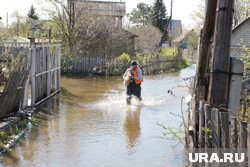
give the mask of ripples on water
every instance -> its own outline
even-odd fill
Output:
[[[176,141],[162,139],[164,131],[157,123],[161,123],[169,127],[179,128],[181,121],[169,113],[179,114],[181,97],[189,95],[182,78],[188,77],[194,74],[194,67],[190,67],[180,72],[172,74],[165,74],[154,76],[146,76],[145,81],[142,85],[142,104],[135,99],[132,100],[132,105],[126,105],[125,101],[126,97],[126,89],[122,82],[121,77],[98,78],[62,78],[62,92],[60,98],[57,96],[46,103],[40,108],[41,112],[39,115],[39,126],[32,129],[19,144],[15,147],[14,151],[3,157],[3,166],[55,166],[66,167],[70,166],[99,167],[112,167],[114,166],[125,167],[129,166],[134,167],[171,167],[180,166],[183,146],[174,147]],[[168,93],[171,88],[173,95]]]

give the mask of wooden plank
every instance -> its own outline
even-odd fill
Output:
[[[200,101],[199,106],[199,148],[205,148],[205,128],[204,130],[205,126],[205,120],[204,105],[204,101]]]
[[[59,68],[58,73],[58,89],[56,90],[60,90],[61,84],[60,85],[61,77],[61,47],[58,47],[58,58],[57,56],[58,60],[57,58],[58,64],[57,68],[58,67]]]
[[[36,50],[33,46],[31,49],[32,58],[31,56],[31,105],[33,106],[35,105],[36,95],[36,80],[35,76],[36,70]]]
[[[228,122],[229,113],[227,112],[219,112],[220,125],[221,131],[220,129],[221,135],[221,144],[222,148],[230,148],[229,133],[229,120]]]
[[[212,134],[212,144],[213,148],[219,148],[221,144],[220,132],[219,123],[219,110],[215,108],[212,108],[211,113],[211,118]]]
[[[204,147],[208,148],[212,148],[212,137],[211,130],[212,132],[211,119],[211,109],[212,107],[210,105],[206,104],[204,105],[205,115],[205,125],[206,131],[205,140],[206,146]]]
[[[242,61],[238,59],[234,58],[231,58],[230,65],[230,72],[231,74],[229,82],[229,102],[228,106],[230,117],[229,115],[229,119],[230,121],[232,117],[236,117],[238,114],[238,112],[240,104],[241,92],[243,76],[244,65]]]
[[[238,135],[237,122],[237,118],[233,117],[231,120],[231,129],[230,127],[231,131],[231,148],[237,148],[238,146]]]
[[[248,126],[247,122],[241,122],[240,125],[240,148],[247,148],[247,144],[248,130],[248,128],[247,130]]]
[[[211,42],[213,37],[216,14],[217,0],[210,0],[208,1],[207,2],[206,11],[204,23],[201,33],[198,57],[198,61],[196,73],[197,73],[197,86],[196,84],[198,98],[202,99],[206,99],[205,95],[207,90],[206,86],[208,81],[208,72],[210,59],[210,55],[211,51],[210,52],[210,47],[212,44]]]
[[[248,161],[248,167],[250,166],[250,124],[248,124],[248,145],[247,149]]]
[[[24,92],[24,96],[22,106],[22,107],[26,108],[24,107],[28,107],[29,90],[30,80],[29,78],[28,78],[25,84]],[[29,71],[30,71],[30,65],[32,53],[30,48],[27,56],[28,61],[27,68]],[[30,72],[29,73],[30,76]]]
[[[51,91],[51,72],[48,72],[47,75],[47,96],[49,96]],[[49,47],[47,47],[47,53],[46,51],[47,55],[47,69],[45,70],[49,71],[51,68],[51,59],[49,49]]]
[[[209,91],[208,96],[208,101],[211,105],[223,108],[228,108],[228,101],[229,75],[228,75],[230,67],[230,42],[232,30],[232,26],[233,10],[234,1],[232,0],[219,0],[218,2],[217,9],[218,7],[216,18],[216,24],[215,28],[213,48],[212,55],[212,63],[210,75]],[[225,9],[227,10],[222,10]]]
[[[42,98],[46,97],[47,93],[47,75],[43,75],[42,78],[42,94],[43,94]],[[46,47],[43,47],[42,50],[42,63],[43,67],[42,70],[45,71],[47,70],[47,66],[46,51]]]

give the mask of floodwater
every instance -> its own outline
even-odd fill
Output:
[[[142,94],[143,100],[142,105],[133,99],[131,107],[125,104],[125,87],[122,83],[121,77],[63,77],[61,82],[62,90],[61,94],[54,97],[38,108],[39,112],[32,119],[33,123],[28,125],[29,129],[19,143],[14,147],[12,151],[0,158],[0,165],[10,167],[20,166],[25,167],[68,167],[72,166],[87,167],[176,167],[181,166],[183,144],[175,145],[179,142],[163,135],[165,131],[158,123],[165,125],[166,127],[177,128],[181,126],[181,119],[170,113],[181,114],[181,99],[188,95],[188,88],[185,87],[185,83],[182,79],[194,75],[195,71],[195,67],[191,66],[177,73],[172,73],[153,76],[146,76],[145,81],[142,86]],[[174,94],[167,93],[170,88]]]

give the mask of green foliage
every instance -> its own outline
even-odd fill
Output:
[[[208,128],[203,128],[203,130],[208,137],[211,138],[212,138],[212,130]]]
[[[139,55],[136,55],[135,60],[136,60],[138,64],[142,64],[143,62],[143,58],[144,60],[143,56]]]
[[[165,56],[176,56],[178,53],[178,49],[175,47],[168,47],[166,48],[161,48],[160,53],[160,55]]]
[[[130,14],[130,22],[131,20],[133,24],[141,25],[145,25],[149,23],[151,12],[152,14],[152,7],[145,3],[138,3],[136,8],[134,8]]]
[[[61,59],[61,63],[62,71],[66,71],[70,69],[71,69],[73,58],[74,60],[75,55],[72,53],[70,51],[68,47],[64,46],[63,48],[62,46]]]
[[[159,123],[157,124],[160,126],[165,130],[164,135],[165,137],[166,135],[169,140],[176,140],[180,143],[181,143],[185,144],[183,138],[185,137],[183,137],[185,132],[181,129],[183,128],[174,128],[168,127]]]
[[[36,10],[32,4],[30,8],[30,9],[27,15],[30,19],[37,20],[39,19],[38,14],[37,15]]]
[[[167,17],[165,4],[164,4],[163,0],[155,0],[152,10],[152,22],[153,26],[158,27],[163,33],[164,31],[164,29],[167,22]]]
[[[183,69],[189,66],[188,62],[186,61],[188,60],[183,59],[181,63],[181,65],[180,63],[177,67],[177,69]]]
[[[123,54],[119,56],[119,60],[120,59],[122,64],[124,65],[128,65],[131,61],[131,58],[129,54],[123,53]]]
[[[27,62],[25,61],[27,61],[26,56],[27,53],[23,52],[19,52],[11,62],[10,65],[11,70],[14,71],[19,71],[23,70],[23,69],[25,66]]]
[[[199,39],[199,35],[198,30],[191,30],[187,36],[186,37],[185,42],[187,43],[187,47],[190,49],[192,49],[196,50],[198,47]]]
[[[241,60],[243,61],[244,65],[244,79],[249,79],[250,77],[250,60],[249,62],[250,58],[250,48],[247,46],[243,44],[241,47],[241,49],[243,53],[241,55]],[[243,41],[240,42],[244,43]]]

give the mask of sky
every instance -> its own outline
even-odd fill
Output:
[[[192,21],[191,14],[192,14],[194,10],[196,10],[198,5],[201,0],[173,0],[173,19],[183,20],[182,21],[182,23],[187,29],[192,27],[195,23]],[[9,17],[13,11],[18,10],[21,14],[26,16],[31,4],[33,4],[39,14],[43,14],[39,6],[36,2],[36,0],[0,0],[0,15],[4,24],[6,23],[7,13],[9,13]],[[154,0],[121,0],[122,2],[126,2],[126,9],[127,13],[131,12],[133,8],[135,8],[137,4],[138,3],[143,2],[148,4],[151,5],[153,4]],[[170,4],[171,0],[163,0],[167,8],[167,13],[170,14]],[[112,1],[121,1],[119,0],[109,0]],[[11,22],[11,17],[10,20]]]

